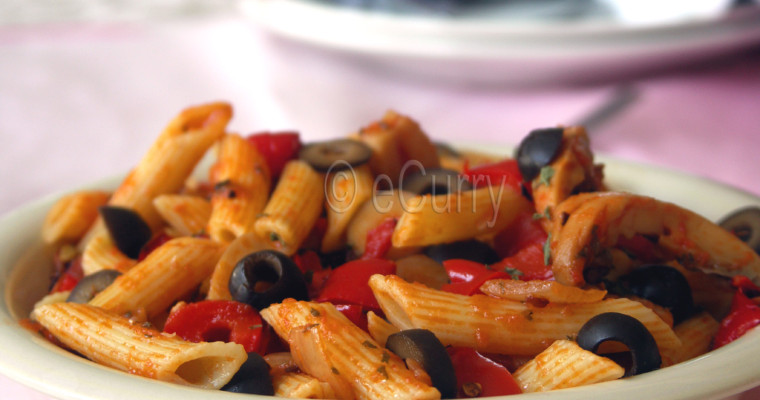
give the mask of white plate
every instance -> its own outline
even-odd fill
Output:
[[[325,49],[337,50],[337,54],[359,62],[375,64],[421,77],[460,82],[482,84],[504,83],[521,85],[606,80],[701,61],[739,51],[760,43],[760,7],[746,7],[711,17],[692,18],[676,22],[651,24],[625,24],[609,18],[595,18],[567,21],[536,19],[511,19],[489,18],[482,15],[452,17],[373,12],[333,5],[325,2],[297,0],[240,0],[241,10],[260,26],[278,35]]]
[[[145,399],[180,400],[205,400],[241,398],[234,394],[189,388],[131,375],[84,360],[56,347],[40,337],[25,330],[18,325],[17,318],[27,315],[32,305],[46,291],[51,264],[39,237],[40,228],[46,212],[58,196],[54,195],[33,203],[7,215],[0,220],[0,328],[0,373],[53,397],[69,400],[122,400]],[[757,368],[757,361],[760,357],[760,328],[733,343],[693,360],[640,376],[596,385],[541,394],[525,395],[526,399],[581,400],[596,398],[668,400],[711,399],[727,397],[760,384],[760,372]],[[760,205],[760,198],[721,184],[683,174],[636,164],[603,159],[608,183],[612,188],[646,194],[681,205],[700,213],[711,219],[716,219],[737,208],[749,205]],[[114,178],[93,187],[112,188],[120,181]],[[503,400],[515,400],[522,397],[508,396]],[[478,150],[494,152],[493,146]],[[252,399],[265,397],[247,396]],[[512,154],[505,150],[500,154]]]

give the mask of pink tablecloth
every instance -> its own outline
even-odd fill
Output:
[[[44,194],[64,190],[124,171],[132,167],[171,116],[186,105],[219,99],[233,102],[236,114],[231,128],[242,133],[265,129],[298,128],[307,140],[345,135],[391,108],[415,117],[431,135],[443,141],[515,143],[532,128],[572,122],[602,102],[616,87],[611,84],[577,87],[510,90],[424,82],[324,57],[321,51],[267,36],[236,17],[155,25],[97,24],[0,27],[0,166],[4,188],[0,193],[0,215]],[[695,69],[674,71],[633,81],[638,100],[612,120],[591,133],[595,150],[613,156],[660,165],[715,179],[760,195],[760,174],[757,153],[760,147],[760,56],[750,54]],[[9,399],[50,399],[0,376],[0,394]],[[757,389],[745,399],[760,397]]]

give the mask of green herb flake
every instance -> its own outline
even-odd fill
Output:
[[[312,316],[317,317],[321,316],[321,313],[317,310],[314,308],[310,308],[310,312]]]
[[[262,328],[264,326],[261,324],[255,324],[257,325],[252,325],[247,329],[251,330],[254,330]]]
[[[542,184],[546,186],[549,186],[551,180],[555,173],[555,170],[550,166],[544,166],[540,171],[538,184],[540,185]]]
[[[384,351],[382,355],[381,362],[386,363],[388,363],[390,359],[390,357],[389,353]]]
[[[331,369],[332,373],[336,375],[340,375],[340,373],[338,369],[334,367],[331,367]]]
[[[372,343],[368,340],[366,340],[361,344],[365,347],[372,349],[376,349],[378,347]]]
[[[509,274],[512,280],[519,280],[522,275],[523,277],[524,273],[523,272],[515,268],[506,267],[503,271]]]
[[[226,187],[230,185],[231,184],[231,180],[230,179],[226,179],[216,183],[214,186],[214,190],[217,191]]]
[[[381,366],[377,368],[377,372],[383,375],[385,379],[387,379],[389,378],[388,374],[384,365]]]
[[[479,397],[482,392],[482,385],[477,382],[468,382],[463,384],[461,388],[464,395],[469,398]]]
[[[275,242],[279,242],[280,240],[280,236],[275,232],[273,231],[269,233],[269,237],[270,241]]]
[[[551,233],[549,233],[543,247],[544,259],[544,265],[550,265],[551,259],[551,241],[552,237]]]
[[[529,310],[526,310],[524,313],[526,320],[531,321],[533,320],[533,311]]]

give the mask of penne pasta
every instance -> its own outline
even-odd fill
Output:
[[[75,242],[81,239],[91,226],[98,216],[98,208],[106,203],[109,197],[108,193],[101,191],[81,191],[64,196],[58,200],[48,212],[44,221],[42,229],[42,237],[44,242],[49,244],[66,241],[69,242]]]
[[[89,304],[120,314],[130,313],[135,314],[144,312],[148,318],[161,314],[183,296],[187,294],[211,274],[224,249],[223,245],[208,239],[196,238],[176,238],[165,243],[151,253],[141,262],[119,277],[109,286],[94,297]]]
[[[601,301],[607,293],[607,291],[592,288],[586,289],[563,285],[555,281],[548,281],[536,280],[528,281],[497,279],[485,281],[479,289],[485,294],[495,297],[522,302],[534,299],[544,300],[551,303],[591,303]]]
[[[575,342],[567,340],[557,340],[545,350],[516,370],[513,375],[524,393],[539,392],[587,385],[621,378],[625,372],[623,368],[608,358],[602,357],[581,348]]]
[[[266,204],[270,192],[271,180],[269,169],[266,161],[256,148],[239,135],[228,134],[221,140],[217,163],[210,169],[210,180],[215,189],[211,199],[212,212],[208,222],[208,232],[212,239],[226,243],[230,242],[242,234],[253,231],[253,225]]]
[[[273,376],[272,381],[274,389],[274,395],[277,397],[288,398],[311,399],[337,399],[336,395],[329,384],[303,373],[295,373],[291,372]]]
[[[699,356],[707,352],[711,349],[712,340],[721,325],[707,312],[704,312],[686,320],[675,326],[674,331],[682,343],[681,347],[674,349],[662,349],[661,354],[664,367],[685,361]]]
[[[82,253],[82,266],[85,276],[104,269],[113,269],[121,272],[125,272],[134,266],[137,262],[121,253],[114,243],[110,236],[107,233],[102,235],[98,235],[92,238]]]
[[[393,398],[416,399],[438,399],[441,395],[436,389],[417,380],[401,359],[378,344],[365,332],[352,323],[330,303],[299,302],[289,299],[281,303],[272,305],[261,311],[262,316],[274,329],[280,337],[287,340],[294,358],[302,371],[329,383],[339,399],[384,399]]]
[[[346,243],[346,231],[349,223],[360,208],[372,195],[373,185],[373,176],[367,165],[331,173],[325,180],[325,189],[326,197],[325,208],[327,219],[327,227],[321,243],[321,251],[326,253],[338,250],[344,247]]]
[[[256,234],[269,241],[274,248],[289,255],[294,253],[308,235],[322,211],[325,196],[322,176],[313,169],[304,161],[295,160],[287,163],[281,175],[278,183],[259,219],[255,223],[254,227]]]
[[[211,205],[209,201],[199,196],[178,194],[168,194],[157,196],[153,202],[154,206],[161,217],[179,236],[191,236],[203,233],[208,223],[211,213]]]
[[[93,361],[127,372],[159,380],[207,389],[219,389],[231,379],[248,356],[242,345],[233,343],[213,342],[192,343],[183,340],[174,335],[166,334],[144,326],[116,314],[91,305],[72,303],[58,303],[45,305],[35,308],[32,316],[62,343]]]
[[[397,224],[392,237],[392,244],[399,247],[420,246],[458,241],[497,233],[513,222],[517,215],[530,209],[531,205],[520,192],[503,184],[497,188],[488,187],[451,194],[433,196],[429,195],[415,197],[406,202],[407,206]],[[457,229],[450,229],[456,225]]]
[[[494,298],[482,295],[465,296],[432,289],[420,284],[409,283],[394,275],[374,275],[369,279],[369,284],[385,315],[392,324],[402,329],[421,328],[430,330],[446,345],[469,347],[489,353],[524,355],[535,355],[546,349],[553,341],[574,337],[583,325],[593,316],[607,312],[616,312],[630,315],[644,324],[653,336],[659,348],[677,348],[682,344],[674,332],[656,313],[638,302],[623,298],[583,304],[548,304],[543,307],[534,307],[526,303]]]
[[[368,326],[368,331],[375,341],[384,347],[389,336],[400,331],[400,329],[383,319],[370,310],[367,314]]]

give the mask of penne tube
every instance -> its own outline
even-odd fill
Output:
[[[191,236],[198,235],[204,232],[211,214],[211,205],[209,201],[199,196],[176,194],[167,194],[156,197],[153,202],[155,208],[164,221],[177,233],[181,236]]]
[[[384,347],[389,336],[400,331],[400,329],[385,320],[370,310],[367,314],[368,326],[368,331],[378,344]]]
[[[280,177],[276,187],[263,211],[262,216],[254,223],[254,230],[263,238],[269,241],[275,249],[289,255],[293,254],[299,247],[311,230],[322,212],[325,198],[323,177],[303,161],[295,160],[287,163]]]
[[[243,346],[235,343],[214,342],[210,343],[204,342],[196,343],[188,342],[175,335],[166,334],[138,323],[132,323],[128,319],[100,308],[85,304],[69,303],[59,303],[40,306],[33,311],[33,317],[62,343],[91,360],[104,365],[141,376],[206,389],[218,389],[225,385],[234,375],[247,357]]]
[[[684,321],[674,327],[674,331],[681,341],[682,347],[675,349],[662,349],[661,354],[664,367],[692,359],[710,351],[713,338],[719,329],[720,325],[708,312],[703,312]]]
[[[558,340],[534,358],[523,365],[514,372],[513,376],[524,393],[539,392],[587,385],[621,378],[626,370],[608,358],[602,357],[583,349],[574,342],[567,340]]]
[[[294,358],[301,370],[318,379],[329,383],[339,399],[387,399],[392,398],[415,399],[440,399],[438,390],[418,380],[399,357],[379,345],[365,332],[352,323],[330,303],[320,303],[297,301],[289,299],[281,303],[272,305],[261,311],[261,315],[274,329],[280,337],[287,340]]]
[[[108,202],[109,194],[101,191],[80,191],[65,196],[58,200],[48,212],[44,221],[42,229],[42,237],[44,242],[50,244],[66,241],[75,242],[81,239],[89,229],[98,216],[98,208]]]
[[[209,289],[207,295],[207,299],[212,300],[228,300],[232,299],[228,286],[230,276],[238,261],[247,255],[257,251],[273,249],[269,241],[264,240],[258,236],[255,232],[249,232],[238,237],[227,246],[223,254],[215,266],[209,282]]]
[[[430,330],[446,345],[470,347],[482,352],[515,355],[535,355],[546,349],[553,341],[575,337],[580,328],[593,316],[607,312],[616,312],[630,315],[644,324],[653,336],[660,349],[677,348],[682,344],[671,328],[654,312],[640,303],[624,298],[605,300],[593,303],[579,304],[548,304],[543,307],[535,307],[530,304],[478,295],[466,296],[435,290],[420,284],[409,283],[394,275],[372,275],[369,284],[387,319],[394,325],[402,329],[421,328]]]
[[[136,265],[136,261],[125,256],[116,246],[110,236],[107,234],[94,236],[82,253],[82,266],[84,274],[87,275],[105,269],[113,269],[123,273]]]
[[[408,200],[403,214],[398,221],[392,237],[392,244],[399,247],[428,245],[458,241],[497,233],[511,224],[516,216],[531,209],[531,205],[519,191],[505,185],[499,185],[464,191],[457,193],[433,196],[429,195],[418,196]]]
[[[327,253],[338,250],[346,245],[346,233],[349,222],[365,202],[372,196],[373,186],[373,176],[367,165],[331,173],[326,179],[325,192],[326,196],[325,207],[327,218],[327,227],[322,240],[321,249],[323,253]]]
[[[528,301],[532,299],[539,299],[547,301],[551,303],[591,303],[601,301],[607,293],[607,291],[592,288],[586,289],[563,285],[555,281],[533,280],[527,281],[500,279],[495,279],[484,282],[480,289],[483,293],[491,296],[521,302]]]
[[[368,233],[389,219],[397,220],[404,212],[406,205],[402,201],[414,199],[414,195],[407,192],[402,193],[398,190],[391,190],[387,191],[377,191],[373,193],[372,197],[364,202],[357,211],[347,227],[346,234],[346,243],[356,255],[361,255],[365,252]],[[385,255],[385,258],[391,259],[395,259],[419,252],[420,247],[405,247],[403,248],[392,245]]]
[[[178,192],[199,161],[214,142],[224,134],[225,127],[232,116],[232,109],[229,104],[219,102],[185,109],[169,123],[136,167],[132,170],[110,198],[108,205],[129,208],[137,212],[154,231],[162,225],[162,219],[153,205],[153,201],[158,195]],[[97,237],[108,236],[103,220],[99,219],[80,242],[79,247],[84,250]],[[83,269],[87,275],[104,268],[115,268],[107,264],[89,265],[84,260]]]
[[[334,399],[338,398],[330,385],[304,373],[289,372],[287,373],[276,375],[272,377],[272,382],[274,389],[274,396],[284,398],[313,399]]]
[[[129,313],[136,314],[144,311],[148,318],[161,314],[179,299],[196,287],[211,274],[224,249],[223,245],[208,239],[184,237],[170,240],[153,251],[142,261],[119,277],[110,285],[94,297],[89,304],[121,314]]]
[[[228,134],[221,140],[217,163],[210,169],[210,182],[214,184],[214,192],[211,199],[212,212],[208,222],[208,232],[211,238],[218,241],[228,243],[244,233],[251,232],[256,221],[266,204],[269,196],[271,181],[269,168],[266,161],[256,148],[239,135]]]

